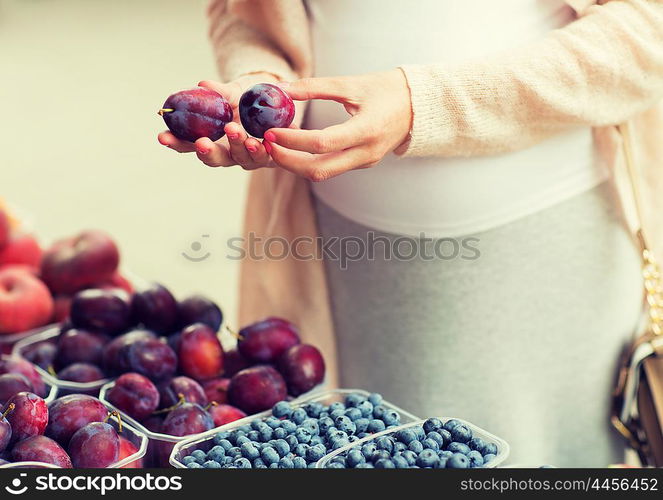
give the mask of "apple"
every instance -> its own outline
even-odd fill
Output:
[[[29,234],[11,236],[4,247],[0,247],[0,269],[4,266],[18,264],[25,265],[39,270],[42,254],[42,250],[35,237]]]
[[[10,223],[9,218],[5,211],[0,208],[0,249],[4,248],[7,243],[8,243],[10,235]]]
[[[0,334],[10,334],[29,330],[46,324],[51,320],[54,306],[50,292],[43,282],[34,276],[19,269],[6,268],[0,271]]]
[[[110,280],[116,271],[119,263],[119,251],[115,243],[106,233],[96,230],[86,230],[74,237],[57,241],[43,255],[41,266],[41,277],[54,294],[70,294],[90,286]]]

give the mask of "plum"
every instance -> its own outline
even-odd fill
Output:
[[[151,415],[159,407],[160,396],[156,386],[146,377],[137,373],[126,373],[118,378],[113,386],[106,395],[106,399],[117,408],[137,420],[142,421]]]
[[[238,372],[242,370],[251,366],[251,364],[247,359],[242,356],[237,347],[229,349],[224,352],[224,376],[229,378]]]
[[[0,374],[11,373],[18,373],[25,376],[29,380],[33,387],[33,392],[42,397],[46,397],[46,387],[44,382],[39,374],[30,362],[15,355],[0,355]]]
[[[223,350],[220,342],[214,330],[202,323],[196,323],[184,329],[181,333],[178,352],[179,362],[179,368],[181,373],[197,380],[203,380],[212,378],[223,374]]]
[[[46,432],[47,435],[62,445],[66,446],[74,433],[81,428],[90,423],[95,422],[103,422],[108,415],[108,411],[101,401],[94,397],[88,395],[78,394],[71,394],[57,399],[50,404],[48,410],[48,426]]]
[[[202,406],[206,405],[208,401],[205,392],[199,383],[188,377],[182,376],[172,378],[168,383],[164,384],[159,388],[160,400],[160,407],[167,408],[176,405],[180,400],[181,395],[185,401],[192,403],[196,403]]]
[[[227,395],[230,378],[220,377],[203,382],[202,387],[208,402],[214,402],[222,404],[227,402]]]
[[[247,416],[247,414],[241,410],[233,406],[226,404],[212,404],[208,410],[208,411],[212,418],[215,426],[216,427],[238,420]]]
[[[232,107],[228,101],[218,93],[210,89],[199,87],[177,92],[168,97],[159,111],[170,131],[178,138],[185,141],[195,142],[198,138],[207,137],[214,142],[225,135],[224,128],[233,118]]]
[[[44,340],[27,346],[21,351],[21,355],[27,360],[45,370],[46,370],[53,365],[57,350],[56,342],[49,340]]]
[[[126,348],[133,343],[139,340],[152,339],[156,338],[155,334],[147,330],[141,329],[136,329],[128,332],[113,339],[105,346],[102,357],[102,366],[109,374],[119,374],[129,371],[129,367],[126,359],[124,355]]]
[[[74,363],[88,363],[96,365],[101,364],[104,347],[109,341],[109,337],[103,334],[75,328],[62,333],[58,338],[55,362],[58,367],[64,367]]]
[[[18,462],[27,461],[33,461],[49,463],[64,468],[72,468],[72,463],[71,459],[65,450],[55,441],[43,435],[35,435],[18,442],[13,448],[11,455],[13,460]]]
[[[88,363],[73,363],[57,372],[57,377],[62,380],[72,381],[79,383],[88,383],[98,381],[105,378],[103,371],[98,366]]]
[[[325,373],[325,365],[324,360],[319,350],[311,345],[305,344],[301,344],[292,347],[285,352],[279,360],[278,367],[286,381],[289,393],[294,396],[298,396],[310,390],[323,381]]]
[[[223,320],[223,315],[221,310],[216,303],[200,295],[193,295],[179,302],[178,315],[178,323],[180,330],[194,323],[204,323],[217,333]]]
[[[7,447],[11,441],[12,433],[12,429],[10,424],[6,417],[10,412],[14,410],[15,405],[8,405],[0,416],[0,453],[2,453]]]
[[[200,433],[214,428],[214,421],[208,412],[198,404],[185,402],[169,412],[162,425],[161,432],[174,436],[183,436]],[[157,465],[164,467],[168,467],[168,459],[174,445],[172,442],[166,442],[162,441],[156,443],[154,452]]]
[[[123,347],[119,355],[122,359],[121,364],[125,363],[129,370],[143,375],[156,382],[171,378],[176,372],[178,359],[176,353],[172,350],[168,344],[158,339],[141,339]]]
[[[73,465],[79,468],[105,468],[118,461],[120,449],[120,439],[114,427],[107,423],[103,422],[92,422],[82,427],[73,434],[68,445],[68,449]]]
[[[8,400],[4,407],[3,412],[12,429],[12,442],[16,442],[31,436],[44,434],[49,418],[48,406],[42,398],[31,392],[24,391],[16,394]],[[13,405],[13,410],[9,410]]]
[[[135,321],[143,324],[144,327],[158,334],[170,334],[176,329],[178,310],[178,306],[177,302],[169,290],[161,284],[153,283],[148,287],[133,294],[131,305],[132,314]]]
[[[122,460],[135,454],[138,452],[138,447],[130,441],[120,435],[119,439],[120,443],[118,461]],[[143,459],[139,458],[121,467],[123,468],[144,468]]]
[[[78,292],[73,298],[70,311],[70,318],[74,327],[115,335],[124,331],[131,326],[130,296],[125,291],[117,288],[109,289],[88,289]]]
[[[239,103],[240,120],[245,130],[254,137],[263,138],[265,132],[271,128],[286,128],[292,123],[295,113],[295,107],[292,98],[276,85],[265,83],[255,85],[242,94]]]
[[[248,360],[259,363],[273,363],[289,348],[300,343],[300,338],[296,328],[293,324],[281,318],[269,317],[241,329],[239,333],[238,350]]]
[[[32,392],[34,389],[31,383],[24,375],[16,373],[9,373],[7,374],[0,375],[0,405],[3,405],[16,394],[20,392]]]
[[[260,365],[242,370],[232,377],[228,390],[228,401],[234,406],[249,414],[257,413],[268,409],[278,402],[284,400],[287,395],[286,383],[281,374],[272,366]]]

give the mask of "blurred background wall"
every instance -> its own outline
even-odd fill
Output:
[[[163,282],[179,297],[199,291],[218,301],[231,323],[235,323],[237,261],[227,259],[226,239],[239,235],[247,175],[239,168],[211,169],[198,162],[194,155],[180,155],[159,145],[155,135],[166,126],[156,113],[167,96],[174,91],[195,86],[199,80],[217,78],[207,34],[205,14],[206,0],[0,0],[0,196],[32,215],[35,229],[43,243],[88,228],[106,229],[119,243],[124,268],[149,280]],[[208,257],[197,263],[184,258],[183,252],[192,257]]]

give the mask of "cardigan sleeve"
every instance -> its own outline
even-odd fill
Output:
[[[398,150],[405,156],[456,156],[492,154],[525,148],[556,133],[575,126],[604,126],[618,123],[652,106],[663,97],[663,0],[612,0],[603,4],[590,7],[583,17],[553,32],[536,44],[494,58],[457,64],[406,65],[401,67],[405,74],[411,94],[413,119],[410,141]]]
[[[271,73],[281,80],[292,80],[302,76],[308,76],[311,65],[311,56],[308,21],[306,11],[302,1],[290,0],[286,17],[273,0],[212,0],[208,6],[209,33],[220,75],[224,81],[230,81],[244,75],[259,72]]]

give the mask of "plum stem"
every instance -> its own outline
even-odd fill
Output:
[[[6,418],[7,415],[12,412],[15,408],[15,404],[13,402],[9,404],[6,410],[2,414],[2,418]]]
[[[106,424],[111,417],[115,417],[118,423],[118,433],[122,433],[123,429],[122,428],[122,421],[120,413],[117,411],[110,411],[104,421]]]
[[[211,401],[209,404],[204,407],[205,412],[206,411],[210,409],[211,407],[219,405],[217,404],[219,403],[215,401]]]
[[[163,108],[158,111],[158,115],[163,116],[165,112],[166,113],[170,113],[175,111],[174,109],[168,108]]]
[[[175,409],[180,406],[186,402],[186,399],[183,393],[178,393],[178,402],[173,405],[169,407],[153,412],[153,415],[155,415],[163,413],[167,413]]]
[[[53,365],[51,364],[49,364],[47,368],[47,372],[51,375],[57,378],[57,374],[55,370]]]
[[[240,341],[245,339],[244,338],[244,337],[237,332],[230,328],[230,327],[226,325],[225,328],[235,339]]]

